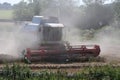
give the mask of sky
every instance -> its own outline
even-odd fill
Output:
[[[4,2],[7,2],[13,4],[19,3],[21,0],[0,0],[0,3],[4,3]],[[111,2],[111,0],[108,0],[107,3],[110,3]],[[81,3],[81,0],[80,0],[80,3]],[[113,0],[112,0],[113,1]]]
[[[7,3],[15,4],[20,2],[22,0],[0,0],[0,3],[9,2]]]

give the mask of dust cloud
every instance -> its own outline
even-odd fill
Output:
[[[88,45],[92,45],[96,44],[100,45],[101,51],[100,56],[104,57],[108,60],[106,61],[120,61],[120,35],[119,25],[115,23],[110,24],[112,25],[106,26],[96,31],[92,30],[80,30],[79,28],[70,26],[68,28],[66,24],[63,33],[63,38],[65,41],[69,41],[70,43],[74,45],[77,44]],[[24,33],[26,32],[21,31],[22,26],[18,26],[14,25],[12,26],[14,27],[12,31],[4,30],[3,32],[1,29],[0,34],[0,55],[2,55],[1,59],[0,60],[3,59],[14,60],[23,58],[22,57],[22,53],[21,55],[22,50],[26,49],[27,48],[34,48],[37,44],[38,46],[40,41],[38,35],[29,33]],[[92,39],[90,39],[88,37],[89,33],[91,36],[91,32],[93,34]],[[88,39],[86,39],[87,37]],[[7,55],[9,56],[6,56]]]
[[[101,56],[105,57],[107,60],[108,61],[116,61],[120,62],[120,40],[119,42],[120,38],[120,35],[119,37],[120,33],[120,29],[117,27],[115,27],[117,26],[115,25],[120,26],[118,25],[114,23],[112,25],[104,27],[104,28],[99,31],[96,35],[96,37],[99,42],[101,49]]]
[[[13,61],[22,59],[23,58],[22,51],[26,49],[27,48],[33,48],[33,47],[38,45],[39,40],[38,39],[37,33],[33,33],[33,34],[28,32],[24,32],[23,29],[24,28],[22,24],[22,27],[21,25],[17,25],[13,24],[8,26],[10,27],[9,28],[11,28],[11,30],[6,29],[9,27],[5,27],[4,25],[0,26],[0,29],[4,28],[4,30],[0,30],[0,62],[5,60],[9,61]],[[3,23],[6,24],[8,23]]]
[[[100,56],[105,57],[107,61],[111,61],[120,62],[120,28],[119,24],[120,25],[118,21],[114,20],[114,13],[111,7],[107,6],[107,5],[102,7],[97,5],[93,5],[92,7],[86,9],[85,14],[79,12],[78,14],[74,13],[74,16],[69,16],[71,17],[66,20],[66,17],[64,20],[64,16],[61,21],[62,22],[63,22],[65,26],[64,34],[64,38],[63,39],[70,42],[70,43],[75,45],[75,44],[89,45],[93,45],[95,44],[100,45],[101,51]]]
[[[63,31],[63,39],[64,41],[68,41],[72,44],[74,45],[77,44],[88,45],[92,45],[96,44],[100,45],[101,51],[100,56],[104,57],[109,61],[117,60],[120,61],[120,41],[120,28],[118,23],[114,22],[110,24],[107,26],[105,26],[113,17],[111,10],[107,12],[108,8],[103,9],[103,7],[98,10],[97,8],[95,11],[93,6],[93,11],[90,10],[86,12],[86,14],[83,14],[83,12],[80,12],[72,13],[72,11],[69,11],[63,14],[62,13],[66,11],[62,10],[59,13],[57,7],[54,11],[54,9],[48,9],[48,10],[43,12],[42,15],[45,16],[55,16],[59,17],[60,21],[61,24],[62,22],[65,26],[64,30]],[[38,36],[40,36],[36,34],[38,33],[26,32],[21,31],[21,29],[23,26],[24,25],[19,26],[13,25],[13,27],[14,27],[12,31],[4,30],[6,31],[0,31],[0,53],[3,54],[11,55],[13,57],[12,59],[20,59],[22,58],[21,51],[27,48],[33,48],[37,45],[38,46],[40,41]],[[97,28],[101,26],[101,25],[105,27],[96,30],[90,28],[95,28],[97,24]],[[84,27],[87,28],[89,27],[89,29],[84,30],[79,27]],[[111,11],[111,14],[106,18],[106,15],[108,15]],[[100,15],[99,17],[99,13],[102,12]],[[79,25],[81,26],[78,27],[78,24]],[[90,13],[89,11],[91,11],[91,14]],[[98,22],[101,21],[104,21],[102,22]],[[102,15],[103,18],[101,18]],[[77,25],[75,24],[78,23]],[[73,8],[72,10],[74,10]],[[99,10],[100,12],[98,12]],[[69,16],[68,14],[69,12]],[[98,19],[100,18],[100,20]],[[96,20],[97,22],[95,22]],[[4,27],[3,25],[2,27]],[[92,14],[92,17],[91,15]]]
[[[94,44],[100,45],[101,51],[100,56],[105,58],[107,60],[105,61],[112,62],[120,62],[120,35],[119,37],[120,33],[120,30],[119,25],[114,22],[108,26],[104,26],[103,28],[96,30],[89,29],[87,30],[83,30],[79,28],[75,27],[69,27],[64,34],[67,35],[64,38],[64,40],[69,41],[71,44],[76,45],[76,44],[79,45],[77,44],[82,45],[96,45]]]

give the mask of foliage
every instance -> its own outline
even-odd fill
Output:
[[[14,19],[17,20],[21,21],[26,20],[31,20],[31,19],[33,15],[32,11],[33,11],[32,5],[29,4],[29,6],[26,2],[22,1],[21,2],[14,6],[14,14],[13,12],[14,16]]]
[[[114,12],[116,20],[118,20],[119,22],[120,18],[120,2],[118,1],[117,1],[113,3]]]
[[[18,64],[13,64],[12,66],[8,66],[8,64],[6,64],[5,69],[4,67],[0,74],[1,75],[1,79],[8,80],[27,80],[25,79],[29,78],[30,74],[29,76],[30,73],[30,70],[27,66],[23,67],[25,66],[22,67]]]
[[[14,19],[17,20],[30,20],[33,18],[31,17],[35,15],[52,16],[59,17],[60,21],[61,22],[66,25],[69,26],[73,25],[79,27],[79,28],[90,29],[92,28],[97,29],[102,27],[108,25],[113,18],[114,16],[113,11],[110,6],[104,5],[104,2],[107,0],[83,0],[83,2],[87,5],[80,6],[80,9],[78,6],[78,1],[74,0],[28,0],[28,3],[27,3],[23,1],[15,5],[14,12]]]
[[[62,11],[66,13],[66,15],[71,14],[68,12],[68,8],[69,9],[73,10],[71,9],[74,5],[75,6],[74,0],[28,0],[28,3],[27,3],[23,1],[22,1],[14,6],[14,18],[17,20],[30,20],[33,15],[46,15],[50,16],[53,15],[51,16],[56,15],[60,15],[58,14]]]
[[[86,29],[98,29],[107,25],[109,25],[109,23],[113,20],[114,16],[114,14],[112,8],[108,5],[103,5],[96,3],[92,3],[90,4],[85,7],[84,6],[84,11],[82,12],[84,12],[83,16],[78,17],[78,19],[76,23],[79,28]]]
[[[74,73],[67,73],[66,71],[62,71],[59,69],[58,68],[57,72],[42,71],[38,72],[39,71],[35,72],[30,71],[30,69],[26,66],[21,66],[17,64],[13,64],[12,66],[6,65],[6,66],[0,73],[0,80],[120,80],[120,67],[117,67],[117,64],[116,67],[111,65],[111,64],[103,66],[100,66],[102,67],[95,65],[97,66],[91,66],[90,68],[90,66],[86,68],[84,68],[81,70],[73,74]]]
[[[5,3],[0,3],[0,9],[7,10],[11,10],[13,6],[9,3],[7,2],[3,2]]]

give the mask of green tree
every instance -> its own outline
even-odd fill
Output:
[[[120,1],[119,0],[115,0],[114,4],[113,2],[113,7],[116,20],[120,21]]]
[[[33,4],[33,9],[34,13],[33,11],[34,15],[39,15],[40,13],[41,8],[40,4],[40,0],[33,0],[32,6]]]
[[[20,20],[30,20],[33,15],[41,15],[45,16],[43,15],[47,16],[45,15],[50,16],[58,16],[58,14],[61,18],[63,15],[68,16],[66,15],[71,15],[71,14],[74,9],[72,8],[74,8],[76,4],[75,5],[75,0],[28,0],[28,2],[27,4],[24,0],[19,3],[15,5],[14,11],[15,19]]]
[[[17,20],[21,21],[26,20],[31,20],[31,16],[33,16],[32,10],[33,11],[32,5],[29,4],[29,6],[26,2],[22,1],[21,2],[15,5],[14,6],[14,19]]]
[[[106,5],[104,4],[105,0],[104,1],[102,0],[83,0],[83,3],[84,1],[86,5],[85,5],[84,9],[83,13],[84,12],[83,16],[78,19],[77,22],[77,26],[84,29],[98,29],[107,25],[111,22],[114,16],[113,11],[111,7],[112,6]],[[78,22],[79,21],[81,22]]]

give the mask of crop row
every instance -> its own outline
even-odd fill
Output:
[[[65,72],[67,71],[62,71],[59,69],[55,72],[45,71],[41,71],[33,72],[26,66],[21,66],[17,64],[13,64],[12,66],[6,65],[0,72],[0,80],[120,80],[120,67],[115,67],[110,65],[106,65],[101,67],[97,66],[92,66],[84,68],[81,70],[73,74],[71,73]]]

